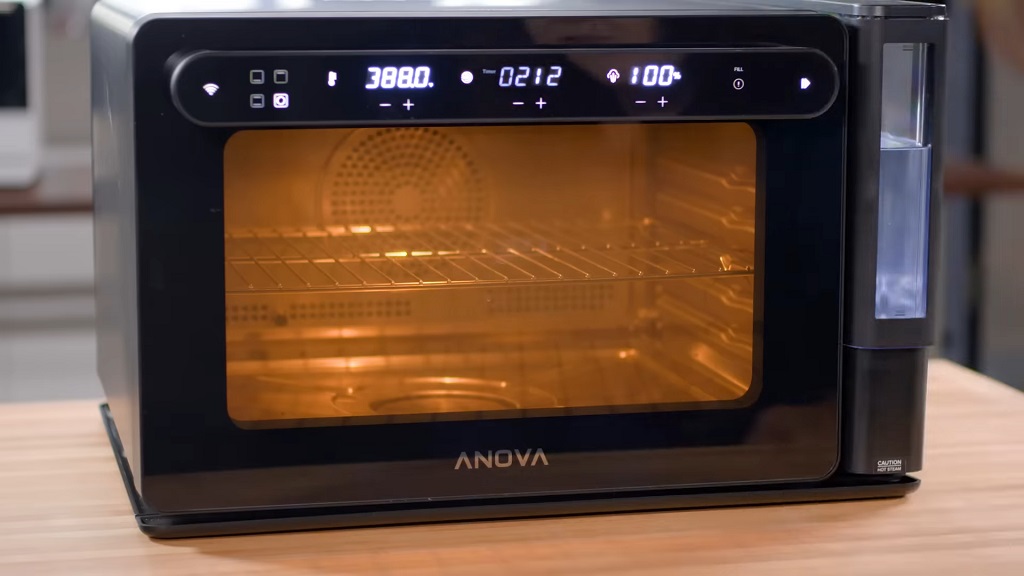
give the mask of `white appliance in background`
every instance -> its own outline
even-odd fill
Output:
[[[42,161],[43,85],[43,13],[41,0],[0,0],[0,188],[23,188],[38,180]]]

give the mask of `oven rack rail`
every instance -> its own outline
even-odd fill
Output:
[[[388,226],[232,230],[225,235],[225,276],[227,293],[358,290],[493,284],[522,284],[620,280],[750,274],[753,270],[753,254],[716,247],[713,243],[677,229],[649,221],[616,225],[578,226],[567,224],[457,224],[400,228]]]

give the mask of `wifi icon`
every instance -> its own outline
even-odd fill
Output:
[[[203,86],[203,90],[210,96],[215,95],[220,89],[219,85],[214,83],[208,83]]]

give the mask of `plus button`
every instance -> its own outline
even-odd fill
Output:
[[[539,108],[543,109],[546,104],[547,106],[547,102],[541,97],[536,103]]]
[[[415,106],[416,105],[410,101],[412,100],[408,99],[407,100],[402,106],[406,107],[407,111],[411,111],[411,108]]]
[[[668,102],[667,99],[663,96],[658,102],[661,106],[663,109]]]

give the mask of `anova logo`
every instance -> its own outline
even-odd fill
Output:
[[[471,459],[467,452],[461,452],[455,466],[454,470],[466,469],[495,468],[509,468],[516,464],[520,467],[534,467],[539,465],[548,466],[549,462],[543,449],[528,449],[524,452],[517,449],[513,450],[488,451],[484,453],[476,451]]]

